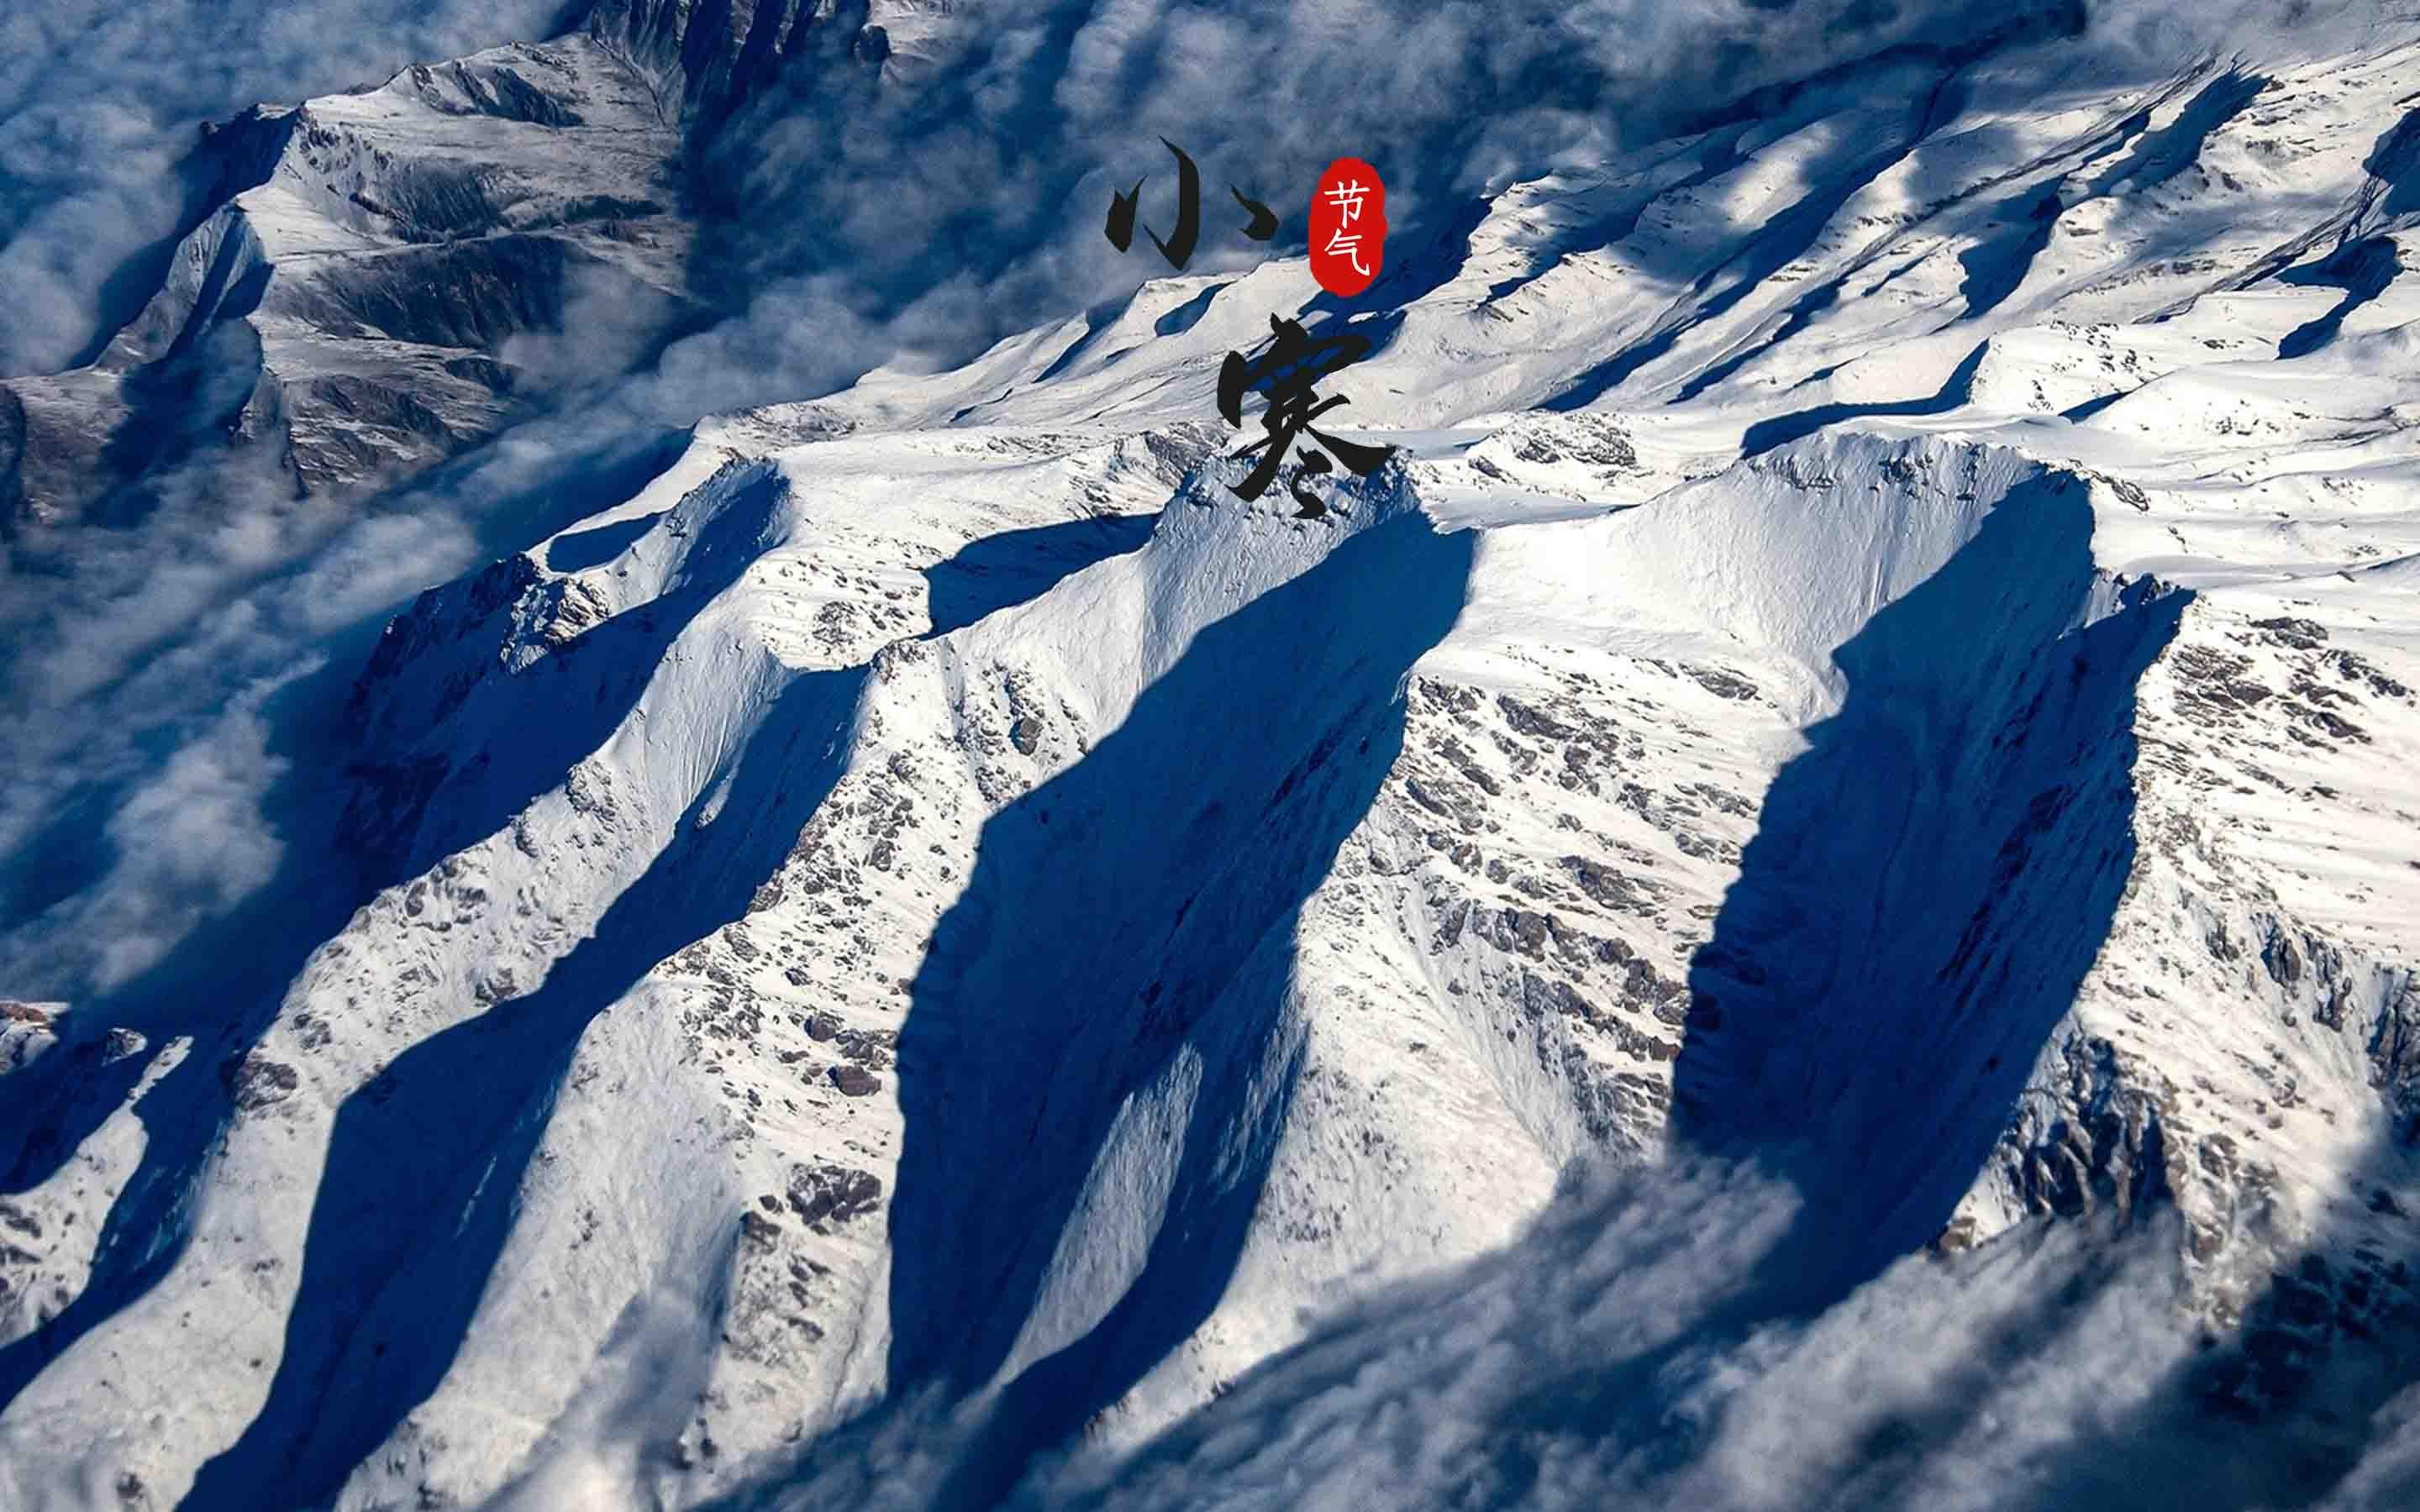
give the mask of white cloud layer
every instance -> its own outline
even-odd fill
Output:
[[[1792,1512],[2158,1504],[2060,1500],[2074,1462],[2125,1433],[2189,1354],[2195,1334],[2180,1297],[2177,1228],[2165,1222],[2121,1233],[2085,1222],[2034,1227],[1955,1257],[1909,1257],[1846,1297],[1807,1307],[1792,1287],[1823,1228],[1801,1224],[1797,1194],[1750,1167],[1694,1159],[1581,1180],[1512,1246],[1466,1266],[1352,1304],[1188,1419],[1129,1455],[1078,1452],[1035,1468],[1008,1504],[1106,1512],[1366,1512],[1370,1508]],[[731,1505],[770,1512],[935,1507],[981,1416],[981,1401],[948,1418],[914,1407],[863,1420],[808,1451],[799,1469]]]

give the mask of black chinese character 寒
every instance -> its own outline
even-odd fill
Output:
[[[1268,400],[1261,422],[1268,435],[1233,454],[1237,458],[1262,451],[1261,460],[1243,484],[1231,490],[1248,501],[1257,500],[1274,479],[1285,455],[1301,434],[1308,433],[1357,475],[1368,476],[1385,463],[1396,448],[1348,443],[1319,430],[1311,423],[1327,410],[1349,402],[1343,395],[1320,399],[1313,390],[1318,381],[1370,353],[1368,338],[1349,329],[1332,336],[1312,337],[1300,323],[1271,316],[1274,339],[1265,352],[1252,360],[1230,351],[1222,364],[1218,393],[1219,412],[1232,427],[1242,428],[1242,395],[1258,389]],[[1319,517],[1326,507],[1305,491],[1299,475],[1289,489],[1301,507],[1297,517]],[[1334,471],[1328,457],[1311,451],[1301,463],[1301,473],[1317,476]]]

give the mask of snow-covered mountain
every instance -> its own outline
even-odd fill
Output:
[[[138,519],[173,465],[226,440],[296,491],[377,484],[438,461],[534,412],[529,393],[609,375],[706,315],[687,275],[696,181],[684,161],[745,96],[784,65],[835,48],[858,67],[878,67],[892,54],[887,30],[858,16],[778,5],[752,12],[605,1],[565,36],[408,69],[382,84],[287,107],[262,106],[207,132],[186,171],[204,183],[199,219],[157,270],[158,290],[85,365],[0,382],[0,523]]]
[[[2062,1223],[2170,1248],[2196,1409],[2291,1441],[2228,1504],[2305,1504],[2336,1485],[2420,1363],[2409,1342],[2420,1196],[2420,295],[2399,261],[2420,221],[2420,21],[2338,22],[2146,70],[2098,33],[1964,52],[1903,48],[1618,155],[1515,174],[1341,308],[1295,259],[1166,280],[939,373],[878,369],[842,393],[709,419],[639,491],[398,612],[351,686],[345,806],[320,843],[378,884],[359,898],[297,887],[298,944],[210,933],[175,1003],[0,1003],[0,1503],[22,1507],[739,1506],[806,1496],[841,1446],[962,1404],[977,1428],[884,1452],[900,1504],[986,1505],[1055,1445],[1121,1451],[1285,1377],[1287,1351],[1341,1305],[1519,1244],[1590,1161],[1641,1168],[1674,1152],[1754,1162],[1798,1194],[1758,1262],[1796,1313]],[[9,381],[22,510],[64,521],[168,455],[147,409],[265,439],[306,488],[429,462],[514,418],[512,356],[607,309],[651,332],[682,320],[683,139],[822,37],[830,66],[908,70],[947,6],[883,13],[609,7],[564,39],[411,69],[374,90],[252,114],[222,132],[233,192],[178,247],[159,293],[88,369]],[[1328,381],[1358,436],[1400,448],[1373,477],[1292,475],[1328,513],[1299,518],[1283,484],[1250,504],[1214,399],[1222,359],[1267,339],[1273,315],[1353,325],[1377,350]],[[194,397],[178,363],[230,342],[253,355],[248,390]]]

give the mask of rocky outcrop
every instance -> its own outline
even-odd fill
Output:
[[[654,79],[664,109],[694,131],[709,131],[785,67],[811,54],[834,62],[879,66],[890,51],[883,27],[870,23],[867,0],[597,0],[583,21],[584,31]]]

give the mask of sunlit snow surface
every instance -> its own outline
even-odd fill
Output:
[[[2420,294],[2345,270],[2413,240],[2420,171],[2405,128],[2420,61],[2408,23],[2349,51],[2114,85],[2056,47],[1975,67],[1944,118],[1823,92],[1758,123],[1501,188],[1467,238],[1404,255],[1373,357],[1331,379],[1358,435],[1403,447],[1377,476],[1313,482],[1329,517],[1242,501],[1213,397],[1218,363],[1317,294],[1302,263],[1149,284],[1127,306],[1007,341],[967,366],[708,422],[640,493],[401,613],[358,683],[359,792],[335,835],[391,886],[293,944],[213,934],[189,995],[126,1025],[50,1004],[0,1019],[10,1188],[0,1212],[0,1504],[14,1507],[979,1505],[1014,1493],[1040,1504],[1878,1506],[2401,1504],[2383,1410],[2411,1380],[2420,1024]],[[362,252],[360,216],[309,205],[291,156],[242,212],[280,268]],[[352,141],[413,105],[395,86],[306,108]],[[619,239],[632,279],[671,276]]]

